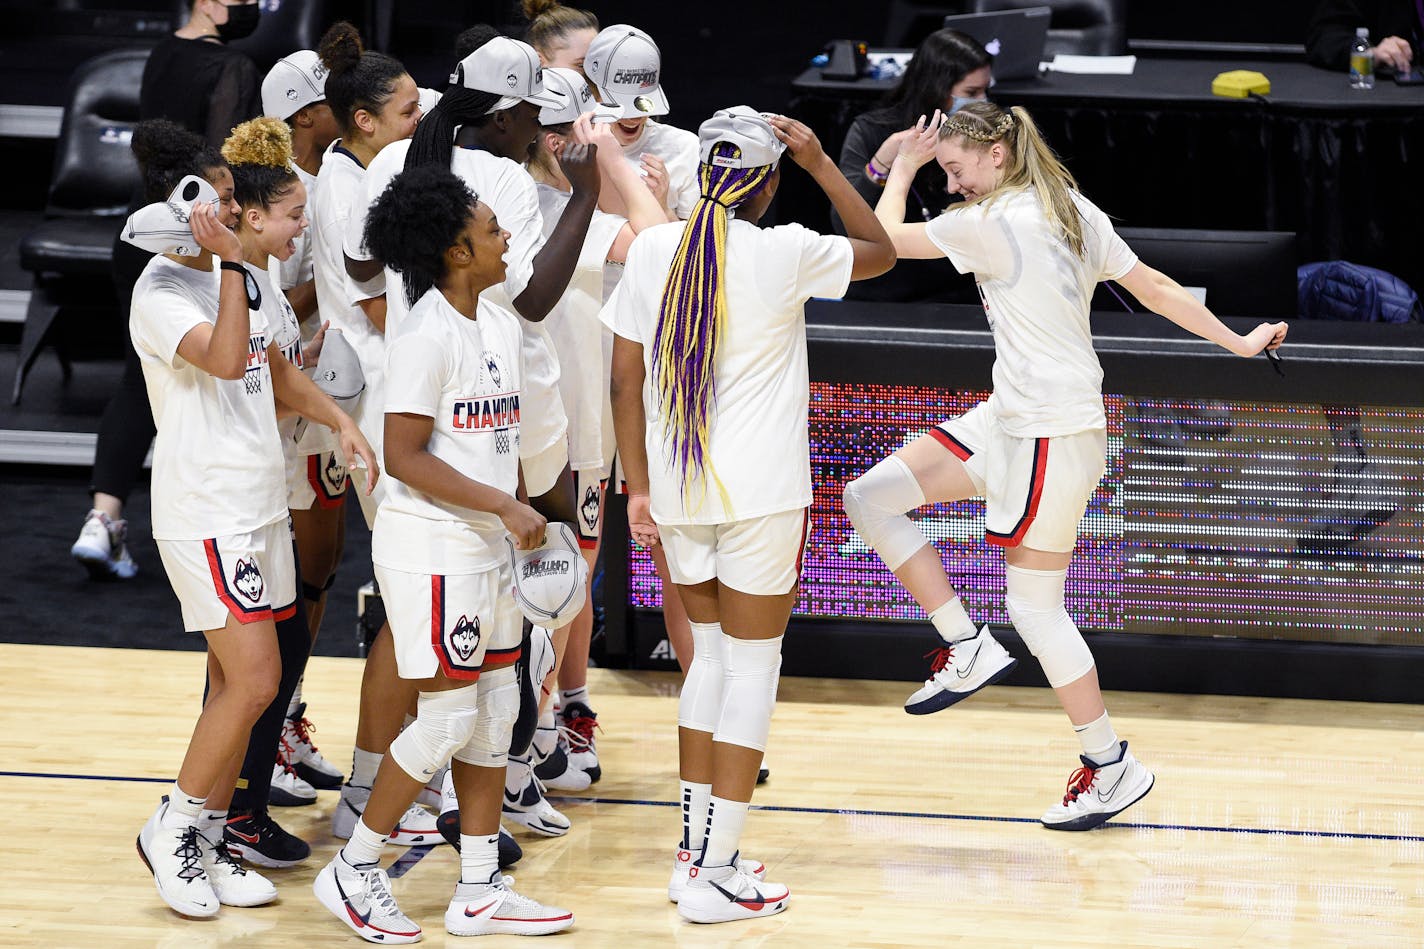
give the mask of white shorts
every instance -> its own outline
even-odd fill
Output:
[[[292,510],[306,511],[312,508],[333,509],[339,507],[343,502],[348,479],[348,472],[337,451],[327,451],[313,454],[296,456],[295,463],[289,466],[287,487],[288,507]]]
[[[524,476],[525,487],[528,495],[531,499],[544,495],[554,488],[560,475],[568,464],[568,448],[566,440],[561,438],[553,445],[531,456],[521,456],[520,461]]]
[[[297,582],[294,550],[289,518],[284,517],[252,532],[193,541],[157,540],[162,563],[181,606],[185,631],[195,632],[223,629],[230,614],[244,624],[266,620],[281,621],[294,615],[297,605]]]
[[[580,549],[592,549],[597,546],[601,527],[603,502],[602,477],[603,472],[598,469],[574,470],[577,511],[577,530]]]
[[[1094,429],[1063,436],[1019,439],[1005,432],[989,402],[941,424],[929,432],[964,464],[977,490],[986,500],[985,541],[1000,547],[1023,547],[1050,552],[1071,552],[1076,546],[1080,521],[1106,467],[1106,431]]]
[[[517,660],[521,649],[523,616],[513,598],[508,567],[500,567],[478,573],[440,576],[399,571],[376,564],[374,569],[391,628],[400,678],[427,679],[442,671],[447,678],[475,681],[486,664],[499,665]]]
[[[790,592],[799,580],[810,526],[809,509],[802,508],[745,520],[713,525],[658,525],[671,579],[679,585],[692,585],[716,578],[728,587],[746,594],[774,596]]]

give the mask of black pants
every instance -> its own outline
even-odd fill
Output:
[[[105,409],[99,428],[91,490],[115,496],[125,503],[141,473],[143,463],[156,432],[140,363],[129,334],[126,330],[123,334],[125,357],[124,375]],[[119,317],[127,328],[134,284],[153,255],[116,239],[114,250],[113,278],[119,302]]]

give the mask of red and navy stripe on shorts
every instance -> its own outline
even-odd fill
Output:
[[[227,578],[216,538],[203,540],[204,549],[216,595],[234,617],[244,624],[248,624],[265,620],[282,621],[291,618],[295,614],[296,602],[277,610],[268,605],[247,606],[242,603],[228,585]]]
[[[1016,547],[1020,545],[1036,517],[1045,483],[1050,439],[1046,437],[1035,438],[1032,474],[1023,511],[1014,529],[1008,533],[994,532],[986,527],[985,534],[987,543],[1003,547]]]
[[[961,461],[968,461],[974,453],[971,449],[941,427],[930,428],[929,434],[942,445],[957,457]]]

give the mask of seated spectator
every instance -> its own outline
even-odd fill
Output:
[[[1324,68],[1343,71],[1348,70],[1350,51],[1358,27],[1368,28],[1376,68],[1387,68],[1396,72],[1408,72],[1412,67],[1419,42],[1424,35],[1424,10],[1413,0],[1320,0],[1310,22],[1306,42],[1307,58],[1312,64]]]

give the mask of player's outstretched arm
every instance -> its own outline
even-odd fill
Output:
[[[215,323],[200,322],[187,332],[176,350],[185,361],[218,378],[230,380],[242,379],[248,366],[250,325],[245,270],[225,267],[220,276],[219,309]],[[190,214],[189,224],[197,243],[225,264],[242,264],[241,244],[233,232],[219,223],[210,204],[195,203]]]
[[[285,406],[312,422],[325,425],[339,436],[343,459],[349,466],[355,457],[359,457],[369,473],[367,490],[368,495],[380,477],[380,465],[377,455],[354,421],[324,392],[309,378],[286,358],[274,343],[268,346],[268,360],[273,382],[273,394],[278,406]]]
[[[906,259],[939,259],[945,253],[928,238],[925,223],[905,223],[907,197],[918,170],[934,157],[942,116],[937,110],[932,117],[922,116],[909,135],[903,138],[881,196],[874,213],[891,238],[897,255]]]
[[[1230,352],[1243,357],[1255,356],[1263,350],[1279,348],[1286,336],[1288,327],[1285,322],[1262,323],[1245,335],[1236,333],[1227,327],[1206,307],[1170,277],[1138,261],[1130,272],[1118,280],[1142,305],[1198,336],[1219,345]]]

